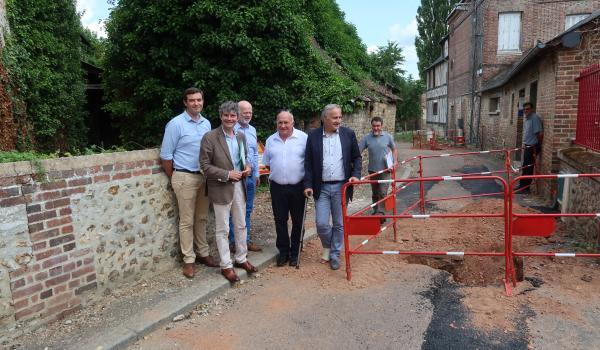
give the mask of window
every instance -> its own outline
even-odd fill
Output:
[[[570,15],[567,15],[565,19],[565,30],[569,29],[577,23],[589,16],[591,14],[574,14]]]
[[[489,113],[492,114],[492,113],[495,114],[499,113],[500,109],[500,98],[498,97],[493,97],[495,98],[490,98],[489,103]]]
[[[432,109],[432,115],[437,116],[438,114],[438,102],[433,102]]]
[[[498,34],[498,52],[507,51],[520,51],[521,16],[520,12],[499,13]]]

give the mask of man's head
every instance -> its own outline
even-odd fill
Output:
[[[336,131],[341,125],[342,120],[342,116],[341,107],[336,104],[327,104],[324,108],[321,114],[324,130],[331,133]]]
[[[277,129],[279,136],[283,139],[290,137],[293,133],[294,122],[294,118],[292,114],[289,110],[282,110],[277,114],[276,121],[277,125]]]
[[[227,101],[220,105],[219,109],[219,113],[222,125],[223,128],[227,131],[233,130],[233,128],[238,121],[239,111],[238,104],[231,101]]]
[[[194,117],[198,115],[202,111],[204,102],[203,97],[203,93],[199,88],[192,87],[185,90],[183,97],[183,102],[189,115]]]
[[[532,113],[534,108],[532,103],[530,102],[525,102],[523,105],[524,115],[526,115],[526,116]]]
[[[248,125],[252,119],[253,114],[252,105],[247,101],[243,100],[238,103],[239,111],[239,121],[238,119],[239,124],[243,126],[244,127],[248,126]]]
[[[371,120],[372,131],[373,135],[381,135],[382,131],[383,120],[381,117],[375,116],[377,117],[373,117]]]

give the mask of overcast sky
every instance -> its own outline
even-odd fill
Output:
[[[418,79],[417,58],[414,43],[415,36],[417,36],[416,13],[420,0],[337,0],[337,2],[346,15],[346,20],[356,26],[359,35],[370,51],[374,50],[379,46],[383,46],[389,41],[396,41],[403,49],[405,60],[404,69]],[[106,36],[103,22],[108,16],[110,10],[108,0],[77,0],[77,7],[82,16],[82,24],[102,37]]]

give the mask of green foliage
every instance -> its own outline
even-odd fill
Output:
[[[103,58],[106,45],[106,40],[98,37],[98,36],[87,28],[82,28],[81,36],[82,44],[82,60],[94,66],[99,67],[101,66]]]
[[[459,0],[421,0],[421,4],[417,11],[417,23],[419,35],[415,39],[415,43],[418,59],[418,67],[422,80],[424,80],[424,69],[436,60],[442,54],[440,43],[441,39],[448,34],[446,19],[452,9]]]
[[[372,73],[373,77],[383,85],[398,89],[402,87],[405,72],[401,67],[404,63],[404,57],[402,53],[402,48],[395,42],[388,42],[386,46],[380,46],[376,52],[370,54],[373,68]]]
[[[420,101],[421,94],[425,91],[423,82],[420,80],[413,80],[411,75],[407,78],[402,80],[400,88],[403,100],[398,102],[397,106],[396,123],[396,130],[413,129],[418,129],[418,121],[422,115],[422,111]]]
[[[335,70],[311,43],[311,36],[315,29],[311,17],[306,15],[307,10],[314,2],[289,0],[271,0],[243,2],[227,0],[179,1],[148,2],[141,0],[122,0],[114,7],[107,24],[108,42],[106,52],[105,85],[109,100],[108,108],[116,118],[124,141],[132,140],[145,145],[155,145],[160,142],[166,122],[183,109],[181,91],[190,86],[197,86],[205,91],[205,108],[203,112],[214,124],[218,124],[217,108],[222,101],[245,99],[252,102],[255,114],[254,123],[260,131],[273,132],[275,111],[283,107],[291,108],[299,119],[312,117],[327,103],[339,103],[351,109],[350,101],[359,91],[357,83],[346,74]]]
[[[394,136],[394,140],[397,142],[412,142],[413,135],[412,131],[404,131],[400,132],[396,132]]]
[[[9,74],[12,89],[11,94],[16,101],[15,105],[23,107],[13,111],[15,120],[28,119],[33,125],[33,138],[20,139],[20,147],[24,149],[34,149],[46,151],[64,150],[83,145],[85,141],[86,129],[84,123],[83,105],[85,101],[84,90],[84,77],[80,62],[81,57],[80,40],[81,25],[75,9],[75,2],[71,0],[7,0],[7,16],[11,30],[3,54],[3,62]]]

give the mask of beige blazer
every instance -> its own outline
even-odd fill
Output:
[[[206,192],[211,202],[222,205],[232,203],[234,188],[233,182],[228,180],[228,172],[234,169],[230,154],[222,127],[220,126],[202,136],[201,149],[199,158],[200,166],[206,178]],[[244,133],[237,133],[237,140],[244,145],[244,156],[246,160],[248,151]],[[244,194],[246,194],[246,182],[244,177],[241,181],[244,189]]]

